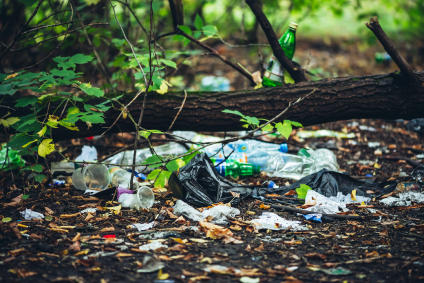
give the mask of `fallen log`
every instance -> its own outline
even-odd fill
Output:
[[[246,115],[259,118],[270,119],[287,107],[288,103],[306,95],[315,89],[316,91],[303,101],[290,109],[280,118],[299,122],[306,126],[334,121],[363,118],[398,119],[409,119],[423,117],[422,110],[424,106],[424,87],[406,84],[399,72],[379,75],[336,78],[285,86],[233,92],[189,92],[185,104],[171,130],[210,131],[229,131],[244,130],[239,116],[221,112],[225,109],[237,110]],[[146,107],[142,124],[142,128],[166,131],[174,119],[184,99],[184,92],[169,93],[162,95],[153,92],[148,94]],[[95,124],[90,128],[84,123],[78,122],[79,131],[71,131],[62,127],[53,130],[53,137],[56,141],[65,139],[97,135],[104,133],[134,132],[135,128],[133,122],[128,118],[120,118],[113,127],[108,130],[120,114],[120,106],[115,103],[115,108],[105,112],[105,124]],[[133,117],[138,117],[142,106],[142,95],[129,106],[129,111]],[[1,106],[14,107],[19,96],[15,95],[4,99]],[[13,116],[22,116],[30,113],[31,109],[15,108],[15,111],[9,109]],[[121,100],[125,105],[134,97],[134,93],[127,93]],[[90,101],[91,106],[105,101],[100,99],[96,101]],[[424,79],[424,72],[415,72],[419,78]],[[50,111],[56,107],[50,105]],[[62,112],[62,108],[55,112]],[[78,105],[83,109],[82,103]]]

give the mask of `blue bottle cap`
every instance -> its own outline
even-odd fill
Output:
[[[280,147],[279,151],[285,153],[289,152],[288,151],[288,147],[287,143],[282,143],[280,146]]]
[[[270,181],[268,187],[269,188],[274,188],[275,183],[272,181]]]

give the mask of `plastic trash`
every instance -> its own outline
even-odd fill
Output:
[[[154,251],[158,249],[164,248],[168,248],[168,246],[161,243],[162,242],[157,241],[154,241],[152,242],[141,246],[138,248],[142,251],[148,251],[152,250]]]
[[[277,214],[269,212],[265,212],[256,219],[253,219],[251,222],[255,225],[256,229],[261,230],[259,229],[282,230],[286,229],[291,226],[293,230],[307,230],[306,226],[301,225],[301,221],[294,221],[288,220],[277,215]]]
[[[213,217],[212,223],[217,224],[226,224],[227,220],[226,216],[234,217],[240,214],[240,211],[236,208],[231,207],[223,205],[217,206],[210,209],[206,209],[200,212],[181,200],[177,200],[176,204],[175,204],[173,213],[178,216],[183,216],[190,219],[194,221],[202,221],[209,216]]]
[[[325,214],[335,214],[339,212],[343,212],[348,211],[348,210],[345,203],[340,203],[336,201],[330,199],[324,196],[313,190],[309,190],[306,195],[305,201],[305,205],[313,205],[313,206],[306,209],[307,210]]]
[[[216,168],[218,174],[224,177],[229,176],[231,176],[235,178],[256,175],[260,173],[260,166],[244,163],[238,162],[234,160],[229,159],[224,162],[223,163],[221,159],[216,159],[214,163],[218,163],[220,165],[216,166]]]
[[[297,131],[296,136],[302,139],[314,137],[316,138],[321,137],[326,137],[345,138],[355,138],[355,133],[350,133],[346,134],[341,132],[337,132],[329,130],[319,130],[315,131]]]
[[[410,120],[405,126],[405,127],[407,130],[416,132],[422,135],[424,134],[424,118],[415,118],[417,119]]]
[[[351,194],[352,190],[357,190],[356,197],[373,197],[383,195],[392,192],[396,187],[397,183],[392,181],[379,183],[369,183],[357,180],[345,174],[323,169],[321,171],[307,176],[288,186],[283,186],[277,189],[263,188],[258,188],[258,193],[262,196],[266,197],[266,194],[279,194],[281,195],[300,187],[301,183],[307,185],[313,190],[326,197],[338,196],[339,191],[344,196]],[[377,193],[372,196],[365,192],[369,190],[375,191]]]
[[[424,184],[424,165],[420,165],[415,168],[414,169],[411,173],[411,177],[413,177],[417,183],[421,185],[421,188]]]
[[[230,182],[218,174],[212,162],[205,153],[201,153],[194,156],[192,160],[187,164],[180,168],[179,172],[174,172],[172,173],[168,182],[170,188],[176,198],[183,200],[191,204],[199,207],[212,205],[214,203],[223,202],[225,203],[233,200],[234,196],[231,192],[240,194],[240,198],[250,195],[255,186],[243,186],[236,184]]]
[[[411,206],[413,202],[414,203],[423,203],[424,201],[424,193],[411,191],[406,191],[402,193],[400,193],[397,198],[392,196],[380,200],[380,203],[386,204],[390,206]]]
[[[206,76],[202,78],[200,88],[201,91],[229,91],[230,89],[230,82],[227,78],[223,77],[210,76]]]
[[[321,217],[322,219],[322,214],[306,214],[308,215],[303,215],[306,220],[310,220],[318,222],[322,222]]]
[[[117,202],[121,203],[122,207],[127,207],[139,209],[139,208],[144,209],[149,209],[153,206],[154,202],[154,194],[152,190],[148,187],[146,186],[142,186],[137,189],[137,191],[135,194],[127,193],[122,193],[119,197]]]
[[[153,221],[149,223],[136,223],[132,224],[133,229],[134,228],[137,228],[139,232],[140,231],[143,231],[148,230],[152,228],[153,228],[154,224],[154,221]]]
[[[386,52],[375,52],[375,59],[376,63],[380,63],[389,62],[392,60],[391,56]]]
[[[50,169],[52,173],[52,174],[57,171],[60,171],[69,173],[73,173],[75,170],[75,164],[72,162],[51,162],[51,166]]]
[[[87,208],[79,212],[83,214],[84,213],[97,213],[95,212],[99,209],[95,208]]]
[[[82,149],[82,151],[80,155],[75,158],[75,161],[84,161],[89,162],[96,161],[97,159],[97,151],[95,147],[94,146],[90,146],[84,145]]]
[[[3,148],[0,152],[0,172],[17,169],[17,168],[22,167],[25,165],[25,160],[22,159],[18,151],[11,149]],[[6,155],[7,152],[7,157]]]
[[[44,217],[45,216],[41,213],[36,212],[31,210],[32,209],[26,209],[25,211],[21,211],[20,213],[22,217],[26,220],[32,220],[34,218],[39,219],[43,219]]]
[[[82,190],[96,190],[101,191],[107,188],[110,182],[110,178],[108,170],[106,166],[101,164],[90,164],[82,168],[79,168],[74,171],[72,175],[72,182],[75,188]]]
[[[130,188],[131,176],[133,174],[119,167],[113,167],[108,169],[110,176],[110,185],[113,186],[123,188]],[[133,178],[133,184],[135,189],[138,189],[139,185],[136,175]]]
[[[132,169],[134,151],[132,150],[121,152],[105,160],[104,163],[116,164],[120,164],[121,168],[126,169]],[[172,142],[162,145],[153,147],[156,153],[157,154],[164,157],[171,155],[176,156],[187,152],[187,149],[182,145],[178,143]],[[153,156],[149,148],[145,148],[143,149],[138,149],[136,152],[136,164],[140,164],[144,162],[148,157]],[[144,166],[135,166],[136,170],[139,172],[147,172],[152,170]]]
[[[144,273],[149,273],[157,271],[165,267],[165,263],[164,263],[157,259],[149,255],[145,255],[145,256],[142,263],[143,263],[141,268],[137,270],[137,272]],[[140,249],[142,247],[141,245]]]

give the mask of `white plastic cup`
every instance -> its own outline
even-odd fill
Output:
[[[74,187],[80,190],[103,190],[107,188],[110,182],[110,178],[108,170],[106,166],[102,164],[90,164],[83,168],[79,168],[74,171],[72,176],[72,180]]]

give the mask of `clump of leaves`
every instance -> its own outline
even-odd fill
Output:
[[[282,135],[287,139],[288,139],[293,129],[293,126],[300,127],[304,128],[303,127],[303,125],[297,122],[289,120],[285,120],[282,122],[273,122],[269,124],[262,128],[263,131],[274,131],[274,129]],[[221,112],[237,115],[241,117],[240,121],[246,123],[242,126],[246,128],[252,127],[250,128],[255,129],[259,127],[260,127],[260,120],[267,122],[270,120],[264,119],[259,119],[255,117],[244,115],[240,112],[235,110],[230,110],[226,109]]]

